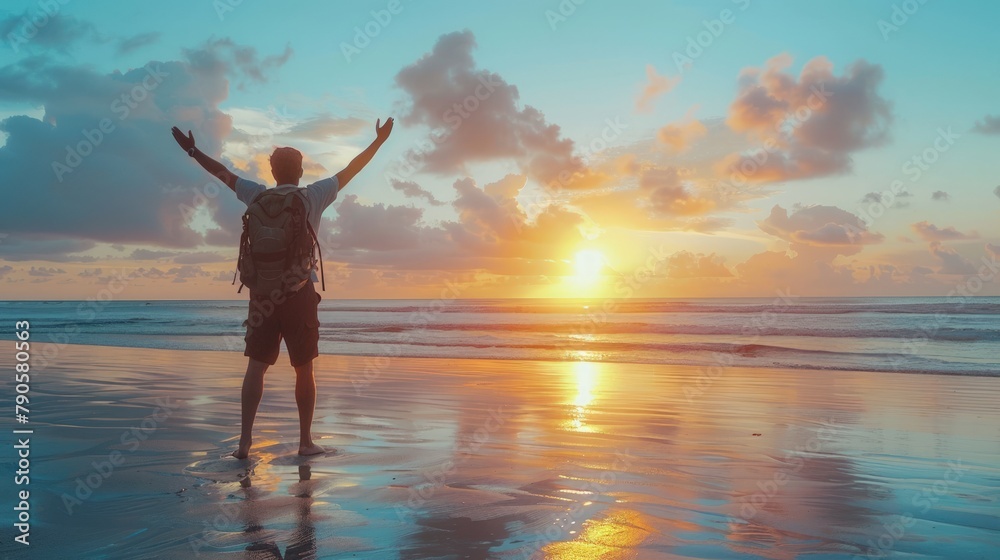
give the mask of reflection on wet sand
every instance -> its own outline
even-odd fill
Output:
[[[240,481],[240,485],[244,492],[243,508],[247,540],[251,541],[246,550],[246,558],[257,560],[300,560],[316,558],[317,549],[316,542],[316,533],[311,514],[313,499],[312,494],[315,484],[311,479],[311,467],[307,464],[298,466],[299,482],[288,489],[296,499],[296,527],[287,537],[287,541],[280,538],[287,546],[283,557],[276,540],[270,539],[271,535],[264,530],[261,517],[270,507],[265,498],[252,487],[253,474],[249,474]]]
[[[70,519],[59,501],[60,486],[38,504],[62,530],[62,539],[40,543],[38,551],[48,557],[114,558],[123,549],[135,558],[259,558],[555,558],[793,558],[806,555],[894,557],[990,557],[1000,536],[996,515],[1000,475],[1000,388],[995,379],[840,372],[814,372],[732,368],[710,378],[697,368],[629,364],[397,359],[359,392],[351,382],[351,372],[364,371],[365,360],[322,355],[316,364],[320,394],[314,430],[336,454],[307,460],[295,456],[297,408],[281,367],[270,376],[258,420],[261,439],[247,464],[219,459],[232,449],[233,427],[239,424],[237,357],[226,353],[115,349],[111,354],[72,346],[63,352],[67,369],[50,371],[44,422],[73,430],[72,439],[50,441],[75,452],[37,457],[41,468],[71,482],[117,445],[107,436],[149,414],[156,400],[168,396],[180,403],[160,429],[154,432]],[[76,371],[86,363],[101,363],[106,379]],[[197,363],[198,376],[178,364]]]

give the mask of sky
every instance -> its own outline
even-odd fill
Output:
[[[178,1],[158,4],[44,0],[4,3],[0,20],[0,299],[239,299],[233,279],[244,204],[185,155],[169,134],[172,125],[193,132],[198,146],[240,175],[273,186],[267,157],[276,146],[294,146],[305,155],[304,185],[337,173],[375,138],[375,120],[395,117],[393,136],[325,213],[319,233],[327,283],[324,298],[609,297],[942,296],[1000,295],[1000,157],[1000,39],[990,26],[1000,15],[1000,3],[931,0],[811,2],[732,0],[615,3],[595,0],[424,3],[404,0],[359,2]]]

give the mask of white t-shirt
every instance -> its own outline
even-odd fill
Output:
[[[275,189],[290,190],[302,188],[306,191],[307,218],[318,238],[322,212],[336,200],[339,190],[339,182],[336,176],[315,182],[305,187],[287,184],[275,186]],[[242,178],[237,178],[235,185],[235,192],[238,199],[248,206],[252,203],[255,197],[268,189],[265,185]],[[315,268],[312,272],[312,282],[319,281]]]

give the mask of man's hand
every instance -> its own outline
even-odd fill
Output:
[[[375,129],[378,142],[384,142],[389,136],[391,132],[393,125],[394,119],[391,117],[386,120],[385,125],[380,125],[381,121],[380,119],[377,120]]]
[[[367,148],[350,162],[347,167],[340,172],[336,174],[339,185],[339,189],[343,189],[348,183],[360,170],[366,166],[380,147],[388,138],[392,130],[394,119],[390,116],[384,125],[381,122],[381,118],[377,120],[375,128],[376,132],[376,140]]]
[[[172,135],[181,148],[186,152],[195,147],[195,140],[190,130],[189,129],[187,137],[184,135],[182,131],[175,126],[172,129]]]
[[[235,187],[238,177],[227,169],[225,166],[198,150],[195,150],[192,156],[199,165],[225,184],[231,189],[235,191]],[[179,146],[191,155],[191,151],[195,146],[195,139],[189,129],[187,136],[177,127],[172,127],[171,133]]]

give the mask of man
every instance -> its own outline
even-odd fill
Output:
[[[276,362],[283,337],[296,375],[295,395],[300,425],[299,455],[317,455],[326,450],[312,441],[311,427],[316,401],[316,389],[313,371],[313,360],[318,354],[318,304],[321,298],[312,285],[317,279],[313,269],[311,279],[293,287],[287,296],[273,302],[273,311],[265,314],[255,310],[254,301],[256,295],[252,293],[248,314],[245,356],[249,358],[241,393],[242,409],[242,427],[239,445],[233,456],[240,459],[247,458],[252,442],[252,428],[263,391],[263,377],[268,367]],[[336,199],[339,192],[371,159],[392,131],[393,119],[389,117],[383,126],[380,119],[376,123],[376,139],[344,169],[332,177],[305,186],[307,219],[314,231],[318,232],[323,211]],[[231,188],[240,200],[249,206],[257,195],[265,191],[266,186],[236,176],[223,165],[197,149],[191,130],[186,136],[174,126],[171,133],[179,145],[206,170]],[[277,187],[297,187],[303,174],[302,154],[294,148],[276,148],[269,161]],[[256,326],[250,324],[254,315]]]

